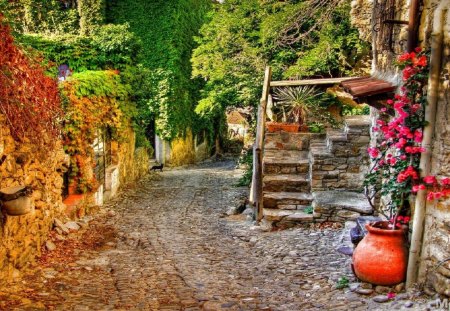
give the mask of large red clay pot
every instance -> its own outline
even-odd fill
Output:
[[[408,256],[408,250],[406,244],[405,229],[395,229],[397,230],[388,229],[388,222],[383,222],[375,227],[370,224],[366,225],[368,233],[355,249],[353,255],[353,266],[356,276],[363,281],[378,285],[389,286],[404,282],[406,275]]]

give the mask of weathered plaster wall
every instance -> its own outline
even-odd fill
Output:
[[[428,288],[442,294],[450,297],[450,200],[440,202],[427,204],[425,224],[424,241],[422,253],[420,271],[420,281],[425,281]],[[435,128],[435,136],[434,143],[432,147],[432,174],[442,177],[450,177],[450,93],[449,82],[445,75],[449,73],[450,69],[450,0],[447,3],[447,14],[445,22],[444,37],[444,45],[442,69],[440,77],[440,95],[437,107],[437,118]],[[430,35],[424,31],[430,32],[434,14],[434,10],[430,10],[425,19],[427,22],[422,29],[425,37]],[[438,1],[430,1],[435,9]]]
[[[24,144],[17,144],[10,135],[9,129],[5,122],[4,116],[0,115],[0,159],[2,159],[0,166],[0,188],[24,185],[33,187],[32,200],[32,212],[22,216],[8,216],[3,211],[0,215],[0,283],[19,275],[19,270],[34,262],[35,256],[40,254],[41,247],[46,240],[53,223],[55,217],[63,212],[64,208],[61,195],[63,182],[62,175],[64,160],[64,151],[58,144],[53,152],[38,151],[36,146]]]

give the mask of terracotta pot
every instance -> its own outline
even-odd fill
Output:
[[[275,122],[267,122],[266,124],[268,132],[272,132],[271,133],[280,131],[291,132],[299,132],[301,126],[298,124],[279,123]]]
[[[408,256],[408,250],[406,245],[405,230],[401,229],[392,230],[373,227],[371,223],[366,225],[368,233],[355,249],[353,255],[353,266],[356,276],[363,281],[377,285],[390,286],[403,282],[406,276]],[[383,222],[384,228],[387,228],[387,222]]]

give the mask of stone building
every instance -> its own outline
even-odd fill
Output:
[[[373,44],[372,76],[389,82],[400,87],[401,82],[393,62],[405,49],[417,46],[431,50],[431,72],[427,89],[429,108],[433,100],[436,105],[436,114],[430,108],[426,120],[432,120],[435,116],[436,122],[428,130],[431,134],[431,143],[425,145],[427,152],[423,153],[421,157],[429,157],[428,173],[440,177],[450,177],[450,171],[450,95],[449,84],[450,62],[450,0],[353,0],[352,5],[352,15],[353,23],[360,31],[361,36],[366,39],[371,39]],[[430,294],[437,293],[450,297],[450,200],[426,201],[419,192],[415,202],[412,231],[412,240],[418,241],[415,247],[411,247],[408,275],[407,286],[417,282]],[[378,114],[376,109],[372,107],[372,115],[375,121]],[[423,213],[424,218],[420,217]]]

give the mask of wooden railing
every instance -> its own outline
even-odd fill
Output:
[[[263,194],[263,181],[262,183],[263,175],[263,151],[265,128],[266,114],[266,110],[269,93],[272,72],[270,67],[266,67],[262,95],[258,109],[257,116],[257,124],[255,142],[253,148],[253,172],[251,189],[250,194],[250,201],[255,205],[256,219],[259,223],[263,216],[262,212]]]
[[[253,148],[253,170],[252,181],[249,200],[255,207],[256,219],[259,222],[263,217],[263,157],[264,147],[265,125],[267,114],[266,109],[270,91],[270,87],[283,87],[309,85],[331,85],[340,83],[352,79],[356,77],[332,78],[321,79],[301,80],[277,81],[271,81],[272,72],[270,67],[266,67],[262,95],[258,109],[257,116],[257,122],[255,142]]]

